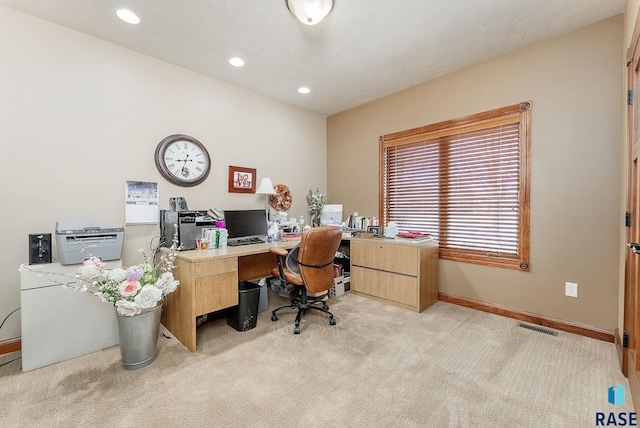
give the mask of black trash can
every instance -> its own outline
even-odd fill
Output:
[[[244,281],[240,281],[238,285],[239,295],[239,302],[237,306],[230,309],[227,315],[227,324],[235,329],[239,331],[246,331],[255,328],[257,324],[257,318],[261,286],[252,282]]]

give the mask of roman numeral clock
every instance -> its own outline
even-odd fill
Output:
[[[210,171],[211,166],[210,157],[207,150],[203,144],[195,138],[181,134],[175,134],[164,138],[158,145],[155,152],[155,162],[158,170],[162,176],[172,183],[180,186],[189,187],[197,185],[203,182],[207,177]]]

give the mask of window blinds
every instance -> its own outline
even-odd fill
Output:
[[[492,258],[491,264],[528,270],[528,205],[523,209],[528,201],[528,183],[523,183],[523,177],[527,178],[526,159],[528,144],[522,132],[528,129],[520,114],[501,114],[497,117],[487,118],[476,121],[468,120],[464,123],[448,122],[446,127],[426,127],[415,132],[400,133],[381,138],[382,172],[381,182],[382,214],[383,224],[393,221],[398,223],[400,230],[430,233],[439,243],[441,258],[476,262]]]

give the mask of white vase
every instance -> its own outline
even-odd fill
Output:
[[[157,343],[161,314],[162,305],[159,305],[154,308],[143,310],[140,314],[132,316],[127,316],[116,313],[118,322],[119,342],[123,368],[127,370],[133,370],[145,367],[152,363],[156,359],[157,353]]]

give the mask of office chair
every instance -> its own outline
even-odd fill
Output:
[[[325,301],[327,295],[333,284],[334,273],[333,262],[342,237],[342,228],[335,226],[323,226],[305,230],[302,235],[300,244],[289,252],[285,249],[271,246],[270,251],[277,255],[278,266],[272,270],[273,277],[279,277],[285,287],[288,283],[293,286],[290,296],[291,301],[289,305],[282,306],[272,311],[271,321],[278,321],[277,312],[284,308],[299,309],[295,319],[294,334],[299,334],[301,316],[311,309],[323,312],[329,315],[329,325],[335,325],[336,321]],[[322,307],[313,306],[321,303]]]

